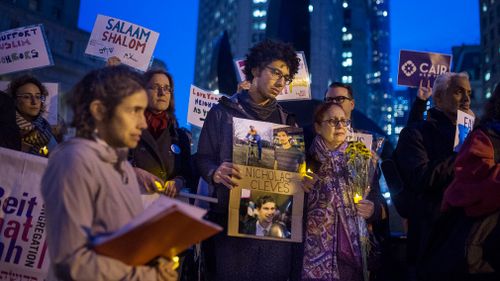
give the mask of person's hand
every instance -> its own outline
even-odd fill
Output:
[[[372,201],[368,200],[361,200],[356,204],[357,214],[365,219],[367,219],[371,217],[373,215],[374,211],[374,204]]]
[[[423,87],[423,80],[420,80],[420,84],[418,89],[417,96],[420,99],[424,101],[427,101],[432,95],[432,89],[430,86],[430,80],[427,80],[427,86],[425,87]]]
[[[176,262],[162,258],[161,258],[158,265],[158,269],[160,280],[171,281],[177,281],[178,275],[178,274],[175,269],[177,268],[178,264]]]
[[[166,196],[174,198],[180,191],[183,187],[183,181],[179,178],[175,178],[172,180],[170,180],[165,183],[163,192]]]
[[[249,90],[251,85],[251,82],[249,81],[243,81],[239,83],[237,89],[237,93],[239,93],[243,91],[244,90]]]
[[[163,183],[161,179],[160,179],[154,175],[144,170],[134,166],[134,170],[137,176],[137,179],[140,186],[148,193],[160,192],[162,187],[163,187]]]
[[[229,189],[231,189],[237,185],[233,178],[234,177],[238,179],[241,179],[240,171],[239,170],[233,163],[227,162],[223,162],[216,170],[214,174],[213,175],[213,180],[215,183],[219,183],[224,185],[225,186]]]
[[[113,57],[109,57],[106,63],[106,66],[117,66],[121,64],[121,60],[117,57],[115,56],[111,56]]]
[[[319,179],[319,178],[317,175],[310,171],[308,171],[303,174],[301,185],[304,192],[309,193],[312,189],[316,183]]]

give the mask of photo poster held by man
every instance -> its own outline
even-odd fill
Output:
[[[301,184],[301,173],[305,173],[305,148],[302,128],[297,128],[284,125],[238,118],[233,118],[233,163],[240,169],[241,179],[234,179],[237,184],[230,192],[228,235],[247,238],[295,242],[302,242],[302,222],[304,198],[304,193]]]

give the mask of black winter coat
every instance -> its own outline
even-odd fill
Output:
[[[444,191],[451,182],[454,175],[454,162],[457,154],[453,150],[455,135],[455,125],[444,113],[432,107],[428,112],[428,120],[414,123],[406,127],[401,131],[396,149],[393,155],[406,191],[410,192],[412,196],[407,198],[408,202],[404,202],[410,212],[408,219],[408,259],[410,263],[415,263],[419,255],[418,251],[424,247],[427,237],[430,233],[432,224],[438,216]]]
[[[193,189],[197,184],[196,180],[192,178],[190,140],[186,132],[174,125],[170,125],[156,140],[147,129],[143,131],[138,145],[135,149],[131,149],[129,153],[129,160],[133,166],[143,169],[153,174],[164,181],[172,180],[176,177],[181,176],[186,180],[186,184],[188,188]]]

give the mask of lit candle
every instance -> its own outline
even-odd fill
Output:
[[[357,204],[359,203],[359,201],[363,200],[363,197],[361,196],[357,193],[355,193],[355,195],[353,199],[354,199],[354,203]]]
[[[165,186],[161,186],[163,185],[158,181],[156,181],[154,182],[156,187],[157,187],[157,190],[161,192],[161,191],[165,190]]]
[[[174,261],[173,269],[177,269],[179,265],[179,258],[178,256],[174,256],[172,259],[173,263]]]
[[[45,156],[49,155],[48,154],[48,150],[47,146],[43,146],[45,147],[40,148],[40,152],[39,150],[40,154],[41,154]]]

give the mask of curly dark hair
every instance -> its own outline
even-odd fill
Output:
[[[262,70],[271,63],[276,60],[281,60],[285,62],[289,69],[289,74],[292,78],[298,72],[299,60],[293,47],[291,44],[271,40],[267,39],[255,45],[251,48],[246,56],[245,67],[243,71],[247,81],[252,81],[254,77],[252,73],[252,69],[257,68]]]
[[[17,98],[17,92],[19,88],[25,85],[30,83],[33,84],[39,88],[41,95],[45,97],[46,99],[48,96],[48,92],[46,88],[38,79],[33,76],[29,75],[22,75],[12,80],[9,85],[7,90],[7,94],[15,101]],[[44,113],[46,111],[45,100],[42,100],[41,107],[41,109],[39,113],[40,114]]]
[[[499,121],[500,119],[500,84],[498,84],[495,88],[492,96],[487,102],[485,105],[485,110],[482,120],[481,118],[481,123],[485,123],[493,121]]]
[[[172,89],[171,96],[168,109],[166,110],[168,118],[172,120],[175,123],[177,123],[177,119],[175,115],[175,111],[174,92],[174,81],[172,76],[170,73],[163,69],[151,69],[144,73],[144,78],[146,83],[149,83],[153,76],[157,74],[161,74],[165,75],[168,79],[170,84],[170,86]]]
[[[74,117],[71,125],[76,128],[76,136],[90,139],[95,128],[95,123],[90,111],[90,104],[96,100],[100,100],[106,108],[106,120],[111,119],[115,112],[116,107],[120,104],[122,99],[146,88],[145,82],[143,76],[124,65],[110,66],[92,71],[76,84],[72,91],[68,102],[73,111]]]

